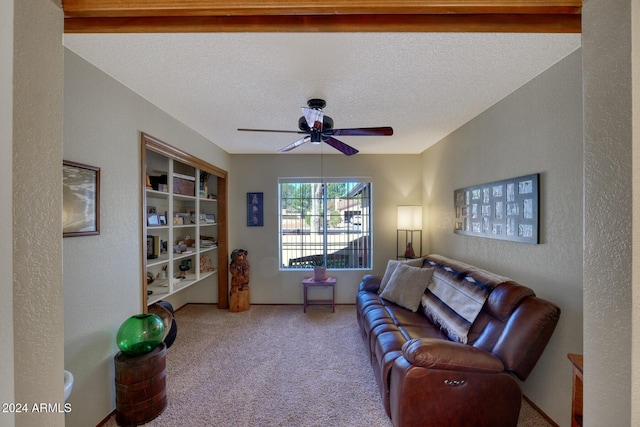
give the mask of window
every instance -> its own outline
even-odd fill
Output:
[[[358,269],[371,268],[371,183],[353,179],[304,179],[288,178],[279,180],[280,204],[280,264],[282,269],[310,268],[321,260],[327,268]]]

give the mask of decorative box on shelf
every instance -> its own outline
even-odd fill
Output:
[[[173,173],[173,190],[174,194],[177,194],[191,196],[195,196],[195,177],[190,176],[176,173]]]
[[[167,184],[167,176],[166,174],[156,175],[150,174],[152,175],[148,175],[150,184],[152,189],[157,191],[166,192],[168,187]],[[149,186],[146,187],[149,188]]]

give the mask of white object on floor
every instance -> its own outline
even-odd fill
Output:
[[[64,370],[64,401],[66,402],[70,395],[72,391],[74,382],[74,378],[72,373],[66,370]]]

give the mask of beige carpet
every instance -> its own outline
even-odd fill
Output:
[[[164,412],[146,426],[265,426],[340,426],[387,427],[391,424],[384,411],[368,357],[357,327],[354,306],[337,306],[334,314],[329,307],[310,307],[304,315],[301,306],[252,306],[249,312],[233,313],[207,305],[188,305],[177,312],[178,334],[174,344],[167,352],[167,387],[168,405]],[[518,427],[534,427],[550,425],[524,402]],[[110,427],[116,425],[113,415],[105,425]]]

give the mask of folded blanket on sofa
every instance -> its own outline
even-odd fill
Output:
[[[469,330],[482,308],[492,288],[468,276],[461,278],[455,271],[448,269],[449,274],[436,274],[422,297],[422,304],[425,315],[435,324],[439,326],[448,336],[452,340],[467,344]]]

